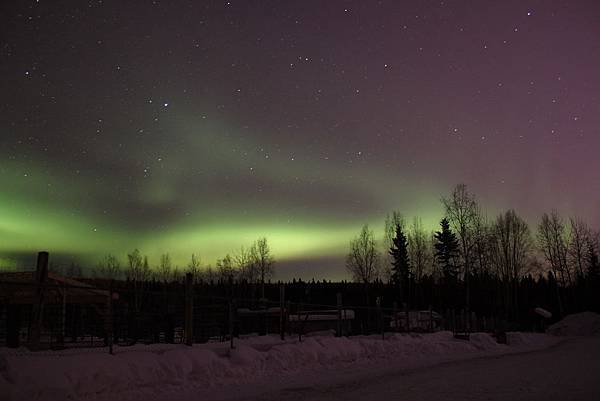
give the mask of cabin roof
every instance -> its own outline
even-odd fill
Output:
[[[59,304],[65,302],[71,304],[96,304],[105,303],[109,296],[109,291],[99,289],[91,285],[72,278],[66,277],[53,272],[48,272],[48,279],[44,286],[44,304]],[[37,298],[37,284],[35,280],[36,271],[25,271],[21,272],[0,272],[0,302],[14,304],[33,304]]]

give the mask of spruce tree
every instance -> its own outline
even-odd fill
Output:
[[[446,280],[455,280],[458,275],[458,268],[456,265],[455,261],[458,255],[459,245],[456,235],[451,231],[449,222],[447,218],[445,218],[440,221],[441,231],[435,232],[434,237],[436,241],[435,246],[436,251],[435,256],[438,264],[441,268],[443,275]]]
[[[389,250],[389,253],[392,257],[392,274],[391,278],[393,283],[400,286],[402,291],[402,287],[406,287],[410,273],[410,266],[407,248],[408,244],[406,236],[403,232],[401,227],[398,223],[395,228],[395,235],[392,239],[392,245]]]

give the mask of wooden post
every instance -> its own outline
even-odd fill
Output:
[[[287,300],[286,303],[285,318],[287,323],[286,326],[287,333],[291,336],[292,332],[292,325],[290,321],[289,316],[291,309],[291,301]]]
[[[233,277],[231,274],[229,277],[229,303],[228,324],[230,344],[230,349],[234,349],[234,342],[233,338],[234,328],[234,303],[233,296],[234,292],[233,283]]]
[[[109,286],[109,296],[107,302],[107,334],[106,332],[109,351],[109,354],[113,354],[114,333],[113,310],[113,280],[111,280]]]
[[[298,339],[300,343],[302,340],[302,330],[303,328],[301,324],[301,315],[303,307],[302,303],[300,303],[298,309],[297,315],[298,317],[298,322],[297,320],[298,326],[297,324],[298,330]]]
[[[336,336],[339,337],[343,336],[343,331],[342,327],[343,323],[342,318],[342,295],[339,291],[336,295],[337,313],[337,331]]]
[[[393,314],[394,324],[394,328],[396,332],[399,332],[398,310],[398,304],[395,300],[393,303]]]
[[[186,273],[185,284],[185,333],[186,345],[191,346],[193,345],[193,276],[191,272]]]
[[[453,333],[456,333],[456,313],[455,309],[452,309],[451,313],[452,325],[452,329]]]
[[[43,251],[38,253],[37,264],[35,276],[36,295],[34,301],[31,318],[29,334],[29,349],[36,350],[40,348],[40,341],[43,317],[44,289],[48,275],[48,262],[49,256],[48,252]]]
[[[377,297],[376,299],[376,303],[378,319],[378,325],[382,336],[382,340],[385,339],[385,331],[383,325],[383,315],[381,307],[381,297]]]
[[[230,345],[230,349],[234,349],[235,348],[234,343],[233,333],[234,323],[234,304],[233,299],[229,299],[229,331]]]
[[[410,332],[410,317],[409,312],[408,305],[405,301],[405,303],[403,303],[403,308],[405,313],[406,325],[406,332]]]
[[[432,307],[433,306],[429,305],[429,332],[433,332],[434,331],[433,324],[433,314]]]
[[[66,327],[66,309],[67,301],[66,303],[67,295],[67,286],[64,282],[62,290],[62,298],[61,321],[61,327],[60,332],[57,339],[58,347],[62,348],[64,345]]]
[[[264,335],[269,335],[270,330],[269,329],[269,324],[270,318],[268,310],[268,304],[266,301],[266,297],[263,301],[263,312],[262,317],[263,315],[263,321],[265,329],[264,333],[266,334]]]
[[[285,287],[283,283],[281,283],[279,287],[280,291],[280,337],[282,341],[285,340],[285,331],[284,333],[285,326],[284,328],[285,322]]]

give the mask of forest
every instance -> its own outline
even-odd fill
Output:
[[[338,282],[293,280],[285,285],[293,301],[330,305],[335,304],[335,293],[342,291],[345,302],[356,307],[374,307],[377,301],[390,308],[393,303],[415,309],[456,310],[501,318],[516,325],[530,324],[534,320],[533,309],[538,306],[553,312],[556,318],[581,310],[600,310],[600,265],[599,260],[600,234],[578,217],[572,216],[565,219],[556,211],[542,214],[539,223],[533,228],[513,209],[498,214],[494,219],[488,218],[472,192],[463,184],[458,184],[449,196],[441,198],[444,211],[437,230],[428,233],[418,216],[408,222],[398,210],[386,216],[383,238],[379,240],[369,225],[364,225],[356,237],[350,240],[345,264],[350,280]],[[137,249],[128,254],[124,265],[113,255],[108,255],[87,275],[93,277],[92,281],[122,280],[126,283],[150,283],[154,285],[182,283],[185,273],[192,273],[195,282],[203,287],[203,294],[217,296],[229,294],[234,285],[237,297],[266,302],[277,299],[278,291],[274,282],[275,258],[266,237],[261,237],[250,246],[218,260],[215,267],[203,265],[199,256],[194,253],[185,268],[173,266],[169,253],[162,254],[156,267]],[[74,265],[66,270],[67,275],[81,275],[81,269]]]

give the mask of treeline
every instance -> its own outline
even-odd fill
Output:
[[[475,197],[463,183],[456,186],[449,197],[441,198],[445,213],[438,230],[432,233],[425,230],[418,217],[407,223],[400,212],[394,212],[386,217],[384,238],[379,246],[372,231],[366,224],[352,242],[345,266],[355,281],[363,284],[366,302],[370,303],[369,290],[373,282],[382,280],[388,282],[397,290],[397,298],[403,302],[415,302],[414,290],[427,281],[432,282],[437,289],[438,296],[447,305],[472,310],[473,301],[484,302],[482,292],[494,293],[497,308],[508,318],[517,316],[526,297],[521,289],[524,281],[544,281],[544,286],[551,285],[554,298],[545,302],[556,306],[555,311],[560,315],[576,307],[590,307],[597,304],[593,295],[600,291],[600,267],[599,260],[600,234],[576,216],[565,221],[556,211],[543,214],[536,228],[532,231],[526,221],[512,209],[501,213],[491,220],[487,217]]]
[[[265,283],[273,277],[275,260],[266,236],[255,240],[249,247],[242,246],[238,252],[233,254],[226,254],[222,259],[218,259],[214,268],[210,265],[203,265],[200,256],[193,254],[185,267],[174,266],[169,253],[161,254],[158,265],[151,265],[148,258],[137,249],[127,254],[125,265],[114,255],[109,254],[104,257],[91,272],[92,277],[139,282],[155,281],[162,282],[170,282],[181,281],[186,273],[192,274],[196,282],[216,283],[232,281],[244,281],[250,283]],[[81,275],[81,270],[73,265],[65,272],[70,275]]]
[[[361,304],[373,306],[377,297],[385,297],[384,302],[405,303],[411,307],[425,307],[432,305],[439,309],[449,308],[488,312],[515,320],[533,306],[547,307],[560,316],[568,312],[584,309],[600,309],[598,298],[600,291],[600,234],[578,217],[563,218],[555,211],[544,213],[536,227],[531,228],[515,210],[507,210],[492,218],[488,218],[474,195],[463,183],[455,187],[450,195],[441,199],[444,211],[437,230],[427,231],[418,217],[407,221],[400,211],[394,211],[386,216],[382,238],[376,238],[374,231],[365,224],[355,238],[351,239],[345,267],[358,288],[362,288]],[[157,265],[151,265],[137,248],[128,254],[123,265],[115,255],[108,255],[93,269],[92,276],[140,283],[152,281],[161,283],[180,282],[185,273],[192,273],[196,282],[214,286],[230,283],[250,284],[261,289],[260,296],[264,298],[265,284],[273,277],[275,260],[267,240],[263,237],[234,253],[225,255],[214,267],[203,265],[199,256],[193,254],[185,267],[174,266],[168,253],[162,254]],[[65,272],[69,275],[77,275],[81,270],[74,265]]]

